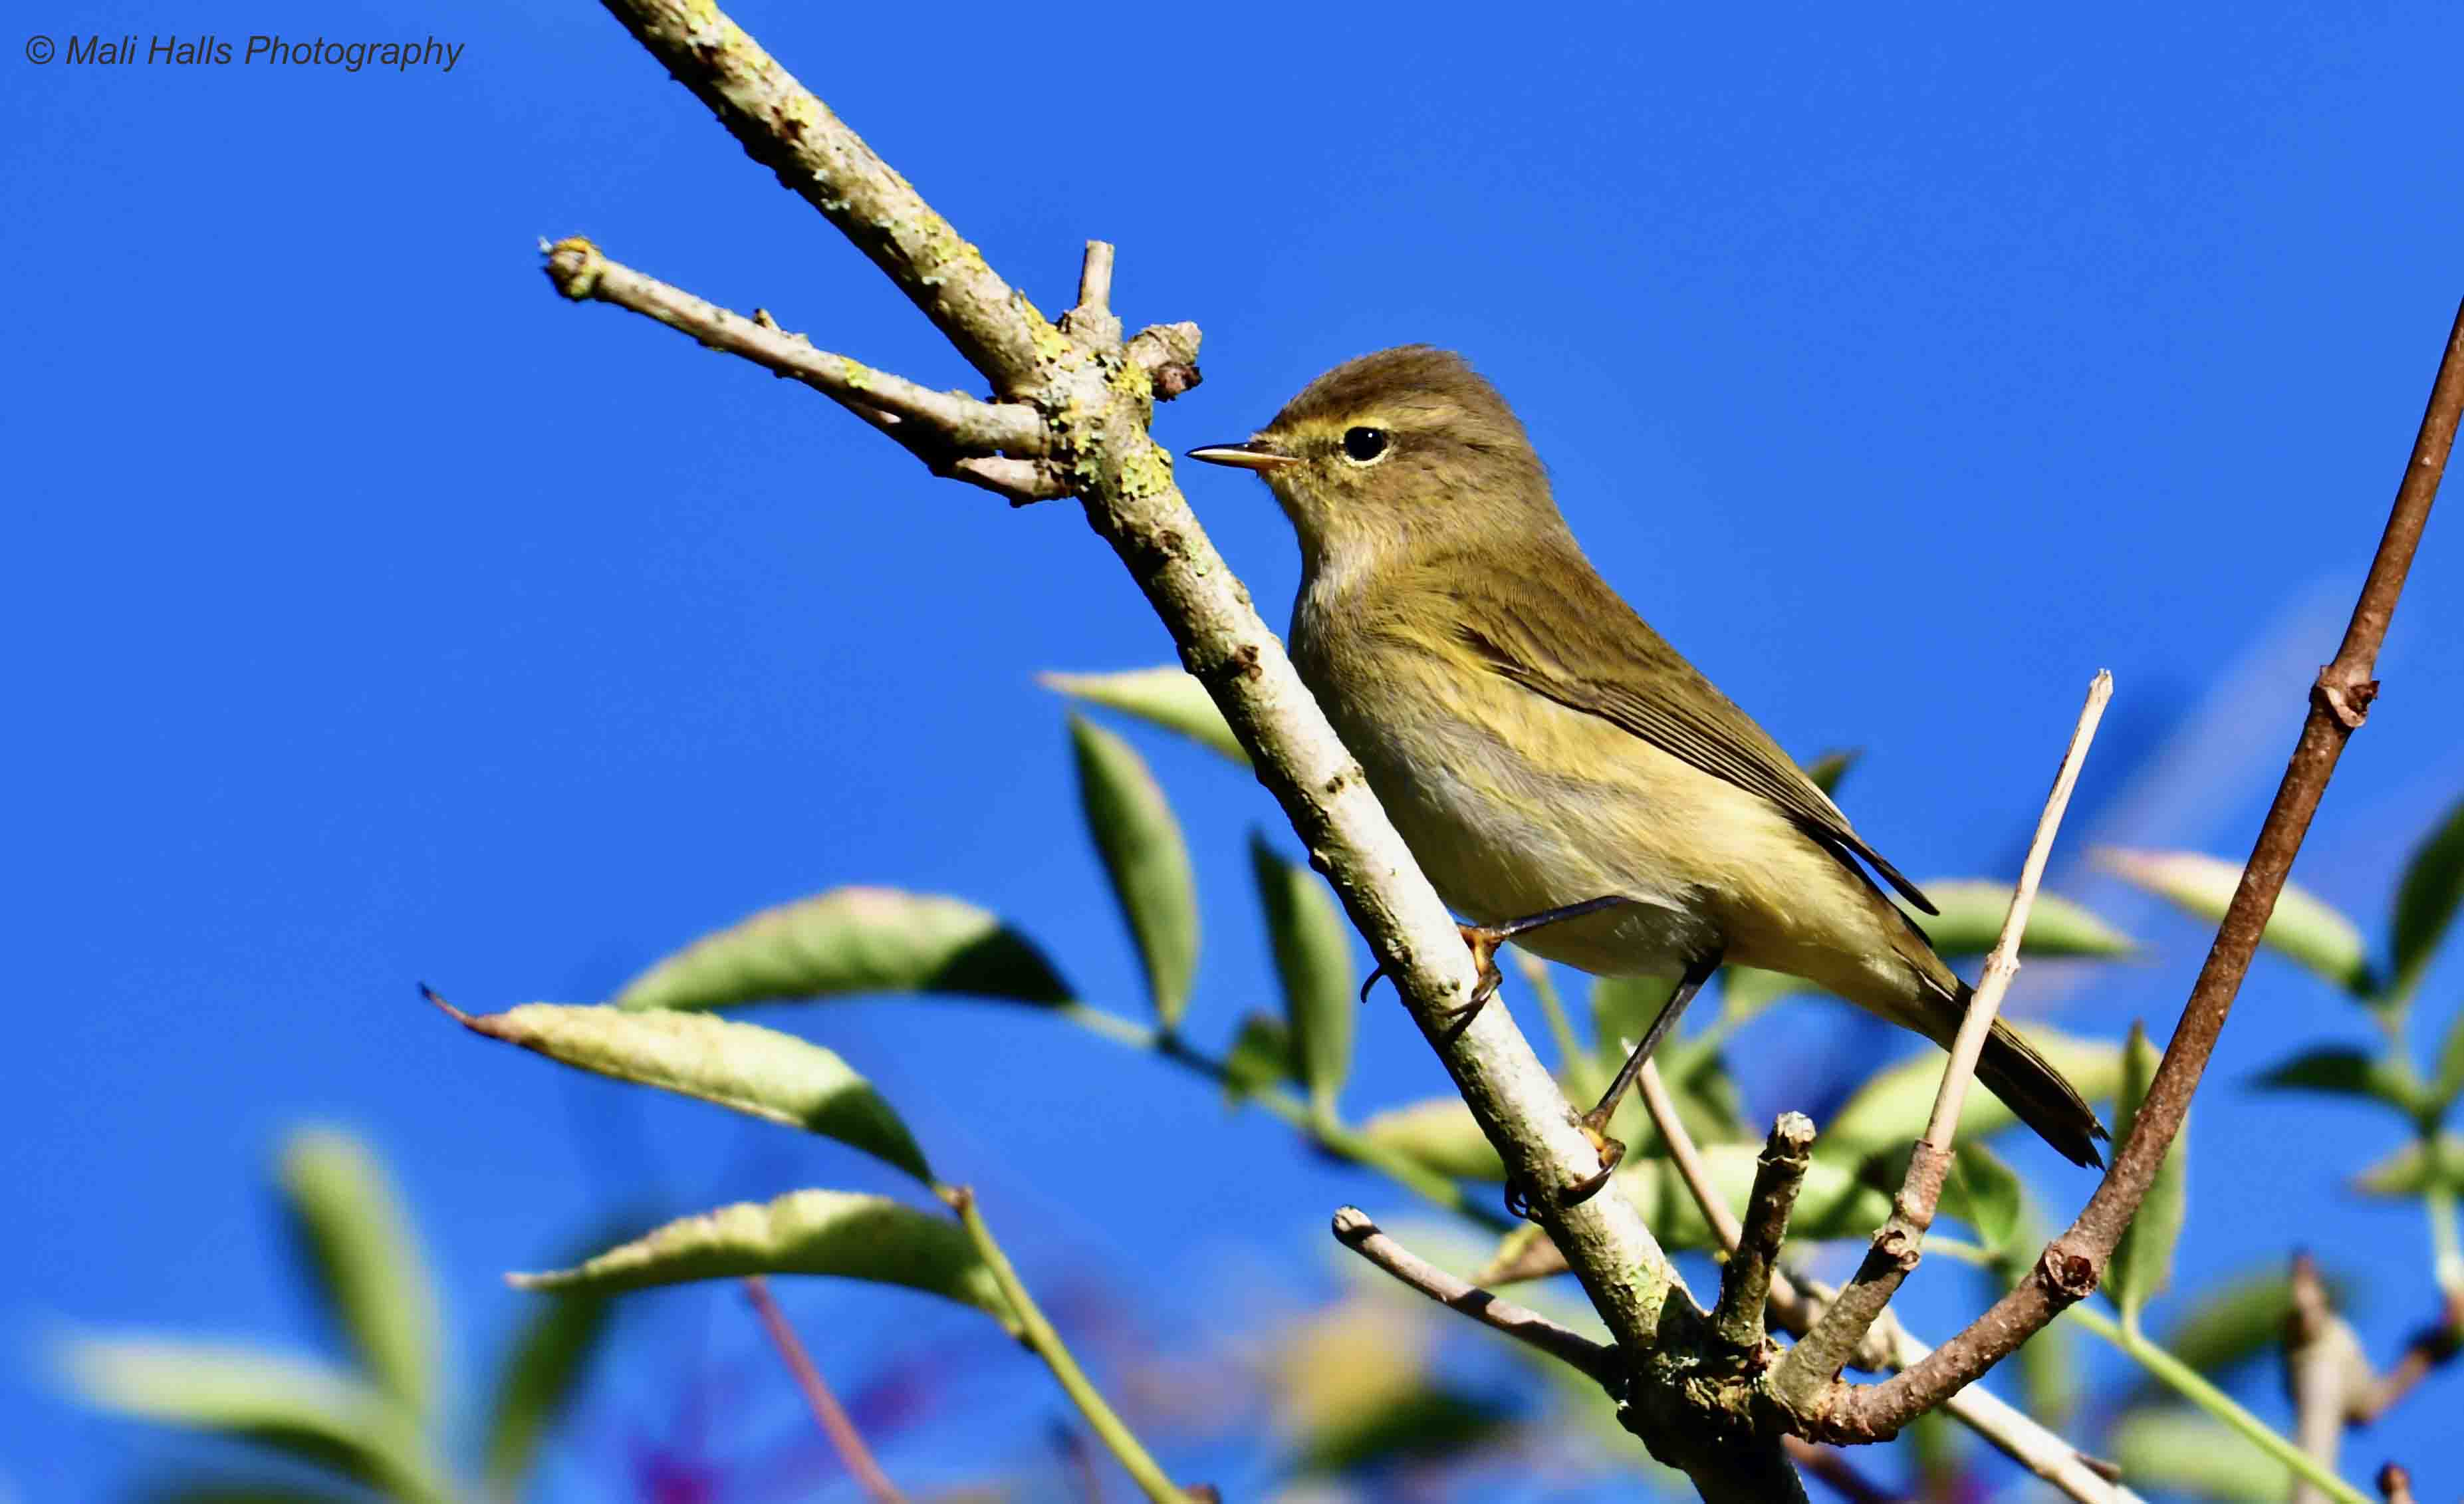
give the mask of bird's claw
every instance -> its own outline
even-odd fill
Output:
[[[1558,1193],[1554,1203],[1560,1210],[1586,1203],[1606,1186],[1620,1164],[1627,1148],[1622,1141],[1607,1136],[1588,1116],[1577,1123],[1599,1156],[1600,1163],[1597,1170]],[[1538,1222],[1532,1203],[1519,1184],[1509,1182],[1504,1196],[1506,1210],[1519,1220]]]

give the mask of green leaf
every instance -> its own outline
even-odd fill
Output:
[[[1815,1241],[1870,1236],[1891,1214],[1890,1196],[1860,1182],[1850,1168],[1819,1158],[1811,1162],[1789,1226],[1791,1240]],[[1618,1170],[1617,1181],[1664,1247],[1674,1251],[1710,1248],[1713,1239],[1691,1194],[1671,1161],[1652,1158]],[[1749,1142],[1726,1142],[1699,1146],[1705,1172],[1717,1195],[1741,1218],[1749,1200],[1760,1146]]]
[[[1629,1050],[1642,1038],[1677,987],[1675,979],[1635,976],[1604,976],[1595,980],[1589,999],[1596,1057],[1604,1073],[1612,1073],[1623,1063]],[[1675,1041],[1665,1041],[1663,1049]]]
[[[2442,1133],[2431,1146],[2416,1139],[2372,1164],[2354,1181],[2353,1189],[2366,1197],[2387,1199],[2416,1197],[2436,1188],[2464,1195],[2464,1138],[2453,1133]]]
[[[1507,1177],[1499,1156],[1460,1096],[1440,1096],[1377,1113],[1359,1126],[1362,1136],[1448,1177],[1502,1183]]]
[[[767,1000],[809,1000],[868,993],[963,994],[1044,1005],[1068,1002],[1069,991],[1035,945],[984,910],[957,899],[872,887],[847,887],[766,910],[698,940],[638,975],[610,1001],[627,1010],[716,1008]]]
[[[1486,1446],[1510,1424],[1511,1412],[1494,1397],[1462,1390],[1426,1380],[1373,1407],[1346,1414],[1336,1423],[1315,1425],[1302,1440],[1291,1468],[1300,1474],[1331,1476],[1463,1457]]]
[[[2221,1378],[2241,1364],[2275,1356],[2283,1339],[2284,1324],[2292,1310],[2291,1283],[2280,1260],[2267,1267],[2211,1283],[2195,1294],[2190,1305],[2166,1331],[2161,1344],[2189,1366],[2211,1378]],[[2330,1277],[2330,1289],[2337,1292],[2336,1305],[2344,1304],[2341,1281]]]
[[[473,1032],[526,1049],[584,1071],[673,1093],[827,1138],[882,1160],[929,1185],[935,1182],[928,1162],[899,1116],[870,1084],[832,1051],[798,1037],[751,1024],[686,1012],[630,1012],[613,1007],[532,1004],[493,1015],[465,1014],[430,993],[431,1000]]]
[[[2286,1494],[2290,1471],[2230,1427],[2199,1412],[2184,1407],[2135,1409],[2120,1419],[2111,1434],[2111,1444],[2126,1478],[2141,1491],[2159,1489],[2229,1504],[2279,1504]]]
[[[1918,916],[1917,921],[1941,955],[1951,959],[1988,954],[1997,941],[2013,894],[2011,885],[1984,879],[1936,879],[1922,886],[1940,911],[1937,916]],[[2135,943],[2083,906],[2056,895],[2040,892],[2032,906],[2019,953],[2026,958],[2118,958],[2134,954]]]
[[[1839,783],[1863,756],[1861,749],[1841,749],[1824,753],[1801,766],[1807,777],[1827,795],[1835,793]]]
[[[2460,1006],[2450,1025],[2439,1054],[2436,1082],[2433,1093],[2434,1105],[2442,1110],[2452,1106],[2459,1095],[2464,1095],[2464,1006]]]
[[[1724,1056],[1706,1037],[1690,1040],[1673,1037],[1663,1041],[1655,1054],[1659,1070],[1687,1131],[1699,1141],[1722,1141],[1752,1137],[1742,1120],[1743,1103]],[[1590,1000],[1597,1074],[1569,1083],[1596,1093],[1621,1068],[1632,1046],[1642,1038],[1676,987],[1674,980],[1643,977],[1603,977],[1595,982]],[[1649,1125],[1639,1092],[1630,1094],[1610,1130],[1639,1152],[1658,1142],[1657,1131]]]
[[[2345,1047],[2321,1047],[2302,1052],[2268,1070],[2255,1083],[2264,1089],[2317,1092],[2321,1094],[2373,1098],[2395,1108],[2409,1118],[2432,1104],[2407,1061],[2376,1057],[2361,1050]]]
[[[1925,1132],[1942,1074],[1945,1057],[1929,1050],[1875,1074],[1849,1098],[1816,1142],[1815,1154],[1854,1163],[1881,1149],[1903,1149]],[[2121,1051],[2112,1045],[2088,1041],[2032,1026],[2024,1030],[2030,1043],[2091,1102],[2112,1095],[2121,1076]],[[2011,1126],[2016,1119],[2012,1111],[1989,1091],[1971,1090],[1966,1095],[1956,1140],[1979,1141]]]
[[[983,1310],[1016,1332],[1015,1319],[965,1231],[956,1224],[878,1196],[814,1189],[790,1193],[765,1204],[740,1204],[682,1219],[562,1271],[508,1275],[509,1283],[525,1290],[610,1293],[756,1273],[832,1275],[917,1289]]]
[[[1200,681],[1176,666],[1161,666],[1148,669],[1096,674],[1044,673],[1036,676],[1041,685],[1078,699],[1128,713],[1196,741],[1245,766],[1250,761]]]
[[[160,1489],[151,1489],[133,1496],[137,1504],[363,1504],[365,1494],[355,1489],[342,1492],[328,1492],[279,1481],[182,1477]]]
[[[1350,932],[1332,897],[1309,870],[1279,859],[1262,833],[1252,830],[1250,850],[1253,874],[1266,919],[1274,964],[1281,983],[1295,1064],[1314,1108],[1329,1118],[1351,1069],[1354,1020],[1360,1006],[1355,996]]]
[[[1236,1103],[1251,1094],[1298,1077],[1294,1047],[1287,1028],[1282,1020],[1262,1012],[1246,1016],[1225,1058],[1224,1080],[1226,1101]]]
[[[1722,970],[1722,995],[1724,1015],[1738,1020],[1751,1017],[1784,997],[1819,990],[1813,983],[1782,973],[1733,964]]]
[[[2101,1287],[2128,1324],[2135,1326],[2146,1302],[2169,1284],[2175,1247],[2185,1221],[2187,1198],[2186,1164],[2189,1125],[2186,1119],[2167,1150],[2131,1223],[2118,1244]],[[2122,1081],[2117,1095],[2115,1143],[2126,1145],[2161,1059],[2161,1052],[2150,1043],[2142,1025],[2134,1023],[2123,1051]]]
[[[1997,1251],[2010,1246],[2023,1214],[2024,1192],[2017,1174],[1981,1143],[1958,1143],[1946,1187],[1945,1208],[1974,1229],[1982,1246]]]
[[[60,1343],[55,1356],[65,1380],[91,1404],[121,1415],[241,1439],[366,1484],[399,1500],[442,1504],[449,1495],[436,1468],[427,1457],[414,1419],[390,1397],[328,1365],[246,1349],[156,1339],[75,1337]]]
[[[2441,823],[2414,851],[2399,885],[2392,919],[2393,982],[2388,990],[2394,999],[2409,997],[2464,899],[2464,800],[2459,800]]]
[[[359,1140],[335,1129],[303,1129],[291,1135],[281,1154],[277,1176],[285,1212],[323,1304],[371,1381],[422,1426],[433,1416],[440,1382],[437,1337],[442,1329],[439,1299],[413,1228],[381,1163]]]
[[[2284,886],[2262,937],[2262,943],[2365,1001],[2374,1000],[2379,991],[2359,929],[2346,916],[2289,882]],[[2240,866],[2198,852],[2134,851],[2109,848],[2097,851],[2095,860],[2107,871],[2201,918],[2215,922],[2223,918],[2241,877]]]
[[[493,1493],[508,1500],[518,1496],[535,1464],[540,1445],[566,1409],[609,1328],[614,1304],[612,1296],[601,1293],[580,1292],[539,1296],[508,1346],[486,1411],[485,1473]],[[628,1237],[628,1231],[592,1238],[581,1246],[583,1250],[606,1246],[611,1237]]]
[[[1176,1028],[1184,1011],[1195,974],[1199,948],[1199,917],[1190,859],[1178,827],[1159,785],[1138,755],[1120,738],[1075,715],[1068,719],[1086,820],[1129,928],[1140,953],[1156,1014],[1166,1031]]]

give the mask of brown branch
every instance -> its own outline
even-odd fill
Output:
[[[972,482],[1019,502],[1066,496],[1066,488],[1032,458],[1046,452],[1045,422],[1031,407],[1013,403],[987,403],[958,392],[936,391],[904,378],[814,347],[801,335],[786,332],[761,309],[748,319],[605,256],[590,240],[576,235],[545,247],[547,275],[561,295],[575,301],[597,300],[645,315],[714,349],[733,354],[819,391],[909,449],[935,474]]]
[[[1857,1390],[1836,1385],[1814,1421],[1819,1434],[1841,1440],[1884,1438],[1970,1382],[2095,1287],[2177,1134],[2274,907],[2345,743],[2377,692],[2375,660],[2417,548],[2464,409],[2464,307],[2459,307],[2390,515],[2339,650],[2312,685],[2308,715],[2243,874],[2127,1139],[2079,1218],[2045,1249],[2032,1273],[1931,1357],[1880,1384]]]
[[[1714,1235],[1732,1251],[1724,1269],[1713,1322],[1715,1333],[1732,1348],[1760,1357],[1767,1339],[1765,1316],[1790,1216],[1808,1169],[1815,1131],[1810,1118],[1792,1111],[1778,1117],[1758,1160],[1743,1228],[1721,1227]],[[1692,1158],[1690,1138],[1685,1152]]]
[[[1589,1339],[1537,1313],[1500,1298],[1426,1262],[1387,1236],[1358,1208],[1346,1205],[1335,1212],[1331,1228],[1337,1240],[1404,1285],[1447,1307],[1563,1361],[1615,1391],[1624,1382],[1624,1368],[1616,1348]]]
[[[2385,1504],[2417,1504],[2409,1471],[2394,1462],[2388,1462],[2382,1467],[2376,1477],[2376,1483],[2382,1493]]]
[[[904,1504],[904,1497],[885,1474],[847,1413],[825,1382],[793,1327],[770,1293],[764,1276],[751,1275],[741,1280],[746,1295],[800,1387],[820,1427],[848,1471],[874,1504]]]
[[[2432,1369],[2452,1360],[2464,1341],[2464,1297],[2443,1295],[2440,1317],[2415,1334],[2397,1361],[2383,1376],[2374,1374],[2359,1337],[2335,1310],[2333,1299],[2314,1259],[2306,1252],[2294,1255],[2291,1277],[2292,1304],[2285,1322],[2283,1356],[2286,1386],[2295,1405],[2297,1442],[2304,1451],[2332,1471],[2336,1466],[2344,1431],[2372,1424],[2409,1394]],[[2325,1496],[2307,1481],[2297,1482],[2292,1504],[2314,1504]]]
[[[1768,1389],[1782,1406],[1800,1417],[1822,1402],[1908,1273],[1917,1266],[1952,1161],[1953,1140],[1964,1099],[2005,992],[2018,968],[2018,951],[2053,845],[2113,687],[2110,673],[2100,670],[2093,680],[2043,808],[2002,927],[1953,1041],[1925,1133],[1916,1145],[1888,1221],[1879,1229],[1858,1272],[1804,1339],[1793,1347],[1769,1377]]]

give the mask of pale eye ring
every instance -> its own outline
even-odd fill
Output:
[[[1390,449],[1390,436],[1386,431],[1375,427],[1357,426],[1347,430],[1342,438],[1342,448],[1347,458],[1354,464],[1367,465],[1383,457]]]

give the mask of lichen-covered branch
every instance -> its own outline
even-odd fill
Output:
[[[1444,1012],[1471,994],[1474,971],[1450,918],[1285,655],[1175,487],[1170,460],[1146,432],[1158,380],[1195,348],[1168,325],[1134,355],[1097,321],[1073,318],[1067,332],[1047,321],[864,143],[721,12],[679,0],[604,0],[611,11],[746,147],[865,251],[991,381],[1001,400],[1031,406],[1045,420],[1045,465],[1083,503],[1089,522],[1113,547],[1250,754],[1253,764],[1375,953],[1511,1175],[1524,1185],[1572,1185],[1597,1170],[1598,1157],[1564,1095],[1504,1008],[1482,1008],[1462,1026]],[[1706,1426],[1672,1379],[1650,1370],[1663,1346],[1691,1350],[1705,1320],[1639,1215],[1620,1194],[1605,1194],[1573,1207],[1540,1197],[1546,1225],[1641,1382],[1629,1385],[1628,1422],[1661,1458],[1687,1471],[1706,1498],[1769,1500],[1803,1497],[1774,1434],[1728,1417]]]

